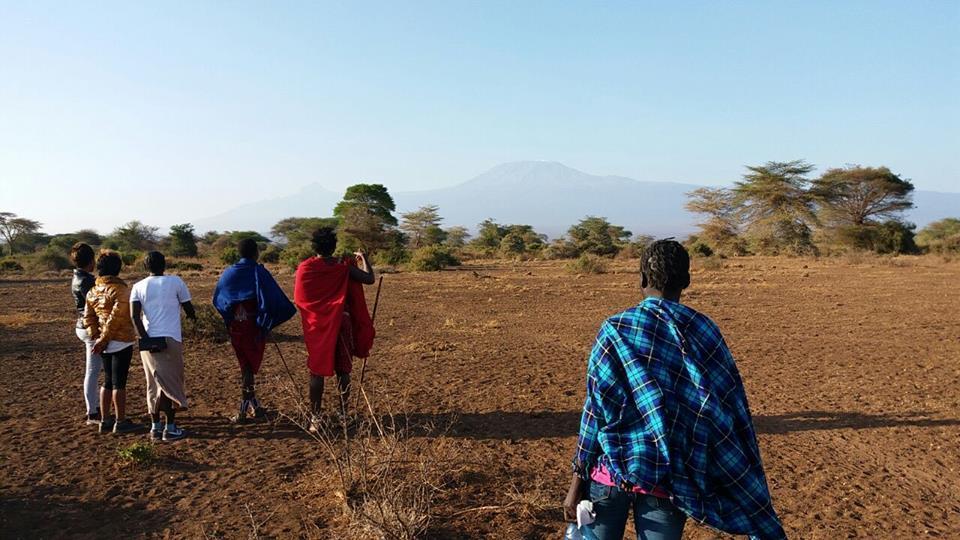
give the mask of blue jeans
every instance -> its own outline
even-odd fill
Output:
[[[617,487],[603,485],[596,482],[590,482],[589,495],[596,517],[594,523],[585,526],[601,540],[622,540],[631,506],[633,510],[634,522],[638,540],[680,540],[687,516],[668,499],[623,491]]]

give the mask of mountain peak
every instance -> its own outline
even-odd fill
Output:
[[[537,186],[548,188],[563,186],[580,185],[593,182],[601,178],[583,172],[556,161],[515,161],[500,164],[463,184],[464,186],[483,187],[490,187],[521,184],[529,186]]]

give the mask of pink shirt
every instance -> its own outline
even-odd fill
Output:
[[[605,486],[611,486],[616,487],[607,469],[601,464],[599,463],[592,469],[590,477],[594,481]],[[664,490],[658,487],[656,487],[653,491],[649,492],[643,489],[638,486],[634,486],[631,491],[635,493],[650,495],[660,498],[670,498],[670,495]]]

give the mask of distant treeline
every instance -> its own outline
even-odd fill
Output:
[[[314,229],[326,226],[338,230],[338,253],[366,250],[379,265],[404,265],[415,270],[435,270],[458,264],[461,259],[496,258],[527,259],[579,259],[580,267],[590,267],[603,257],[637,257],[653,237],[634,234],[602,217],[588,216],[569,228],[565,235],[552,241],[527,224],[500,224],[489,218],[478,225],[475,237],[463,226],[443,227],[439,207],[430,205],[397,216],[394,200],[382,184],[359,184],[350,186],[330,217],[289,217],[273,225],[270,239],[255,231],[208,232],[199,236],[191,224],[174,225],[165,236],[156,228],[133,220],[104,236],[90,230],[54,235],[40,233],[41,223],[0,211],[0,234],[5,258],[0,260],[0,272],[22,269],[19,257],[41,270],[58,270],[70,267],[66,254],[76,241],[118,250],[131,265],[145,252],[156,248],[178,258],[215,257],[225,264],[237,260],[236,242],[251,237],[261,244],[261,261],[295,266],[313,253],[309,242]],[[912,207],[913,184],[883,167],[850,167],[829,169],[818,178],[808,178],[813,166],[800,160],[752,166],[732,188],[701,188],[689,193],[687,209],[704,216],[697,233],[685,241],[695,256],[740,256],[752,254],[834,254],[852,251],[904,254],[925,252],[960,253],[960,218],[946,218],[931,224],[915,235],[915,226],[902,220],[903,212]],[[200,264],[181,261],[183,269]]]

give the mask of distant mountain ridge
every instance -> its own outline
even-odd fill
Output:
[[[491,218],[500,223],[517,223],[528,224],[552,237],[560,236],[572,225],[587,215],[602,216],[636,234],[683,237],[695,231],[698,216],[685,211],[686,193],[701,186],[681,183],[640,181],[625,177],[592,175],[553,161],[520,161],[501,164],[463,183],[440,189],[392,193],[400,214],[428,204],[438,205],[444,226],[462,225],[472,230],[484,219]],[[223,213],[194,223],[198,231],[247,229],[268,232],[272,225],[286,217],[329,216],[343,193],[331,191],[312,183],[293,195],[246,204]],[[915,208],[907,213],[907,219],[921,227],[943,217],[960,216],[960,193],[916,191],[914,195]]]

